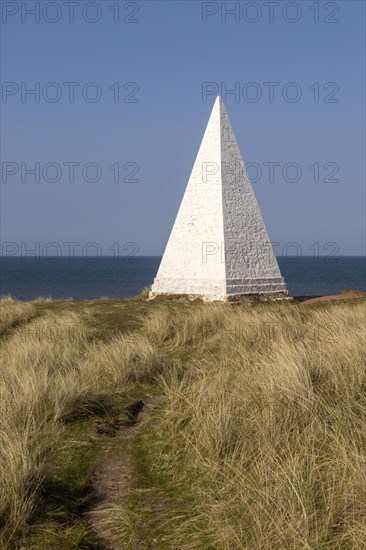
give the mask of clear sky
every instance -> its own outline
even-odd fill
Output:
[[[363,1],[233,2],[168,1],[28,2],[2,1],[2,120],[1,241],[29,248],[55,242],[65,255],[68,242],[73,242],[76,255],[90,242],[96,242],[105,255],[134,241],[141,255],[161,255],[176,215],[216,94],[223,96],[235,133],[272,240],[278,243],[277,254],[290,242],[298,243],[304,255],[312,255],[315,242],[323,254],[329,253],[329,243],[335,243],[339,255],[364,254],[365,202],[364,180],[365,84],[364,51],[365,29],[365,5]]]

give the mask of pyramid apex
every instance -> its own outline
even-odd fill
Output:
[[[218,110],[221,112],[221,110],[224,104],[221,96],[219,95],[217,95],[213,106],[212,109],[213,111]]]
[[[213,106],[213,111],[215,108],[220,110],[220,112],[222,111],[226,111],[225,103],[224,102],[221,96],[222,95],[217,95]]]

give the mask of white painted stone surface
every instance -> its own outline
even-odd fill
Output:
[[[210,300],[227,300],[239,295],[261,295],[271,297],[287,297],[287,291],[243,161],[222,100],[219,96],[215,102],[188,183],[155,280],[150,293],[150,298],[160,294],[196,294]]]

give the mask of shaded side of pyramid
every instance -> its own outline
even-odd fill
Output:
[[[226,285],[226,294],[230,296],[240,294],[260,294],[287,295],[285,283],[281,275],[271,242],[268,234],[249,178],[223,102],[220,100],[222,184],[224,229]]]

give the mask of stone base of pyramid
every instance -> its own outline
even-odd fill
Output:
[[[149,294],[150,299],[160,295],[185,295],[196,296],[208,301],[232,301],[241,297],[279,299],[288,298],[288,293],[282,276],[277,278],[237,279],[218,280],[176,279],[169,279],[155,278],[154,283]]]

